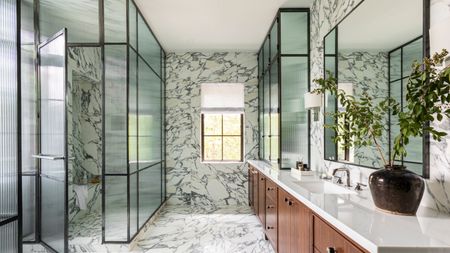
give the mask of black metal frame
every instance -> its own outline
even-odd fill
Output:
[[[423,5],[422,26],[423,32],[421,36],[417,37],[406,43],[394,49],[389,51],[389,54],[394,51],[402,47],[415,41],[420,38],[423,38],[423,57],[430,57],[429,49],[430,45],[429,36],[428,32],[430,27],[430,0],[423,0]],[[426,178],[426,179],[430,177],[430,135],[427,133],[423,135],[423,164],[422,177]],[[335,55],[337,58],[338,50],[338,28],[341,23],[354,11],[365,1],[361,0],[357,5],[334,26],[324,37],[324,41],[327,36],[336,29],[335,46],[336,51]],[[337,153],[337,143],[336,146],[336,155],[334,160],[330,159],[326,157],[325,130],[323,135],[324,139],[324,160],[367,168],[372,169],[378,169],[373,167],[365,165],[357,164],[338,160]],[[338,80],[338,61],[336,58],[335,71],[335,76]],[[391,134],[390,123],[389,126],[389,134],[388,136],[389,146],[391,146]],[[388,92],[389,96],[391,95],[390,84],[392,82],[389,78]],[[327,56],[324,51],[323,64],[324,70],[326,69],[325,62],[325,57]],[[390,66],[390,61],[390,57],[388,57],[388,66]],[[334,102],[336,103],[335,108],[337,108],[337,100]],[[390,67],[388,69],[390,79]],[[389,112],[389,122],[391,117]],[[389,147],[389,157],[391,151]],[[325,49],[325,43],[324,46]]]
[[[222,134],[220,135],[210,135],[204,134],[204,113],[202,113],[201,116],[201,161],[204,163],[212,163],[233,162],[243,162],[244,160],[244,125],[244,114],[242,113],[235,113],[240,115],[240,135],[227,135],[223,134],[223,114],[221,114],[221,118]],[[221,155],[222,159],[220,160],[205,160],[204,151],[205,146],[204,143],[204,137],[222,137],[222,153]],[[223,157],[223,137],[240,137],[240,160],[224,160]]]
[[[66,37],[66,57],[67,55],[67,49],[71,47],[100,47],[101,51],[102,73],[102,89],[104,92],[105,84],[105,45],[122,45],[127,46],[127,60],[129,60],[129,52],[130,48],[134,50],[139,57],[137,50],[130,45],[129,38],[129,4],[133,4],[136,9],[136,36],[138,36],[138,19],[140,15],[145,24],[160,48],[160,73],[156,72],[150,64],[142,57],[141,58],[158,77],[161,81],[161,104],[165,104],[165,87],[166,77],[161,74],[167,75],[166,70],[166,53],[136,4],[134,0],[126,0],[126,33],[127,41],[123,43],[112,42],[109,43],[105,42],[104,33],[104,0],[98,0],[99,10],[98,16],[99,20],[99,39],[98,43],[82,43],[78,42],[72,43],[68,43]],[[161,161],[150,165],[143,169],[129,174],[129,165],[127,168],[127,209],[128,224],[127,241],[119,242],[110,242],[104,241],[105,223],[104,219],[105,215],[105,201],[104,188],[105,171],[104,167],[105,155],[103,151],[102,158],[102,187],[103,191],[102,198],[102,243],[127,243],[133,240],[138,233],[143,229],[138,226],[137,232],[131,237],[130,232],[130,175],[157,165],[162,163],[161,170],[161,178],[165,180],[161,184],[161,194],[162,203],[144,224],[148,222],[164,203],[166,200],[166,195],[162,196],[166,192],[166,168],[165,157],[161,156]],[[41,43],[39,16],[40,14],[40,0],[33,0],[33,9],[34,41],[36,55],[35,55],[36,93],[39,89],[39,60],[37,56],[40,44],[50,41],[53,37],[49,38]],[[36,202],[35,225],[35,241],[30,241],[25,243],[40,243],[51,251],[55,251],[42,242],[40,233],[41,227],[40,219],[41,215],[40,179],[39,172],[41,168],[39,163],[37,163],[37,170],[35,174]],[[21,102],[20,89],[21,85],[20,78],[20,27],[20,1],[17,0],[17,40],[18,62],[18,110],[19,114],[18,121],[18,156],[21,157],[21,121],[20,114]],[[21,173],[21,163],[19,158],[18,165],[18,206],[19,214],[17,218],[19,222],[19,252],[22,252],[22,243],[20,239],[22,238],[22,194],[21,177],[30,175]],[[65,252],[68,252],[68,187],[67,174],[66,172],[65,197],[65,230],[64,234]],[[161,138],[165,138],[165,124],[163,108],[161,106]],[[66,135],[65,157],[68,158],[67,142],[67,133]],[[40,114],[39,110],[40,104],[39,97],[36,105],[38,115]],[[127,84],[129,83],[129,64],[127,64]],[[104,147],[105,131],[102,131],[102,144]],[[105,104],[105,97],[103,91],[102,98],[102,103],[103,109]],[[102,119],[102,129],[104,129],[105,119],[103,112]],[[161,147],[161,155],[166,154],[165,147]],[[127,115],[128,113],[128,84],[127,86]],[[67,132],[67,113],[66,111],[65,127]],[[64,162],[67,170],[68,159]],[[37,127],[38,133],[40,130],[39,123]],[[41,147],[38,140],[38,147]],[[67,66],[67,56],[65,65]],[[127,134],[128,132],[128,123],[127,125]],[[139,207],[138,209],[138,218],[139,216]],[[164,67],[162,63],[164,60]]]
[[[67,94],[67,64],[68,66],[67,57],[67,52],[68,48],[67,43],[67,32],[66,27],[50,37],[46,40],[37,45],[38,51],[36,52],[37,54],[38,69],[37,74],[38,91],[37,100],[38,102],[37,107],[38,115],[40,115],[41,105],[41,83],[40,78],[41,76],[40,71],[41,61],[39,52],[41,48],[47,45],[59,37],[63,36],[65,41],[64,58],[64,64],[65,66],[63,82],[64,80],[64,151],[64,166],[65,174],[63,184],[64,182],[64,251],[68,252],[68,182],[68,134],[67,127],[68,129],[67,118],[67,100],[66,102]],[[41,223],[42,207],[41,200],[42,184],[41,161],[39,161],[38,171],[39,189],[39,217],[38,215],[39,224]],[[56,252],[56,250],[42,240],[39,230],[39,241],[44,247],[52,252]],[[43,119],[39,116],[38,119],[39,123],[38,124],[40,130],[42,125],[41,120]],[[39,154],[42,148],[41,145],[40,137],[39,140]],[[39,228],[41,229],[41,225]]]
[[[282,70],[281,61],[282,57],[306,57],[308,64],[308,85],[307,89],[310,90],[311,69],[310,62],[310,8],[280,8],[274,18],[261,46],[258,51],[258,89],[264,89],[265,83],[264,77],[269,74],[269,106],[271,106],[271,90],[270,86],[272,83],[271,69],[273,64],[277,63],[278,98],[278,107],[277,112],[272,112],[272,109],[269,110],[269,114],[275,113],[279,113],[278,128],[278,136],[279,140],[278,145],[278,156],[277,163],[279,168],[284,169],[287,168],[281,168],[282,150],[282,91],[282,82],[281,78]],[[281,12],[302,12],[307,13],[307,54],[283,54],[281,46]],[[263,102],[262,113],[263,116],[261,120],[259,109],[260,111],[261,109],[260,103],[258,106],[259,118],[259,141],[265,140],[265,131],[264,127],[269,127],[269,137],[272,137],[271,127],[271,123],[267,126],[264,125],[264,90],[262,93],[262,98],[257,99],[259,103]],[[276,45],[277,52],[272,59],[272,43],[271,32],[274,25],[277,25],[277,47]],[[308,162],[311,161],[310,143],[311,119],[309,112],[307,116],[308,134],[308,138],[307,142],[308,150]],[[270,151],[269,160],[265,159],[264,155],[266,147],[263,142],[259,144],[260,149],[264,149],[262,154],[260,151],[260,159],[268,163],[273,163],[271,156],[272,151],[270,146],[269,149]],[[267,39],[268,41],[269,63],[266,68],[265,64],[267,59],[264,53],[264,46]],[[263,60],[261,65],[260,56],[262,56]],[[269,122],[271,121],[271,117],[269,115]],[[262,70],[260,69],[262,65]]]
[[[105,151],[102,155],[103,162],[102,165],[102,187],[103,191],[102,198],[102,243],[117,244],[129,243],[140,233],[144,226],[162,206],[166,200],[164,195],[160,197],[162,201],[160,205],[139,228],[139,176],[140,172],[161,164],[161,178],[165,180],[161,184],[161,195],[166,192],[166,182],[165,184],[166,168],[165,157],[162,156],[164,147],[161,147],[161,160],[146,166],[133,172],[130,172],[129,159],[129,151],[127,154],[127,172],[120,174],[110,174],[105,172]],[[126,93],[126,111],[128,116],[129,112],[129,83],[130,71],[129,67],[130,57],[130,50],[133,50],[136,55],[136,105],[140,102],[137,96],[139,89],[139,80],[138,76],[139,70],[139,59],[160,79],[161,91],[165,93],[165,85],[166,78],[161,75],[166,66],[162,66],[163,56],[165,64],[166,53],[136,4],[134,0],[126,0],[126,42],[122,43],[113,43],[105,42],[103,37],[101,43],[103,49],[105,45],[122,45],[126,46],[127,61],[126,80],[127,84]],[[105,176],[127,176],[127,241],[113,241],[105,240]],[[144,57],[139,54],[139,17],[141,17],[151,34],[155,39],[160,48],[160,72],[155,71],[154,69]],[[130,176],[136,173],[137,210],[137,230],[135,234],[131,236],[130,226],[131,222],[130,209]],[[136,10],[136,45],[136,49],[131,45],[129,35],[130,23],[129,25],[130,4],[133,4]],[[103,12],[104,10],[103,5],[99,10],[102,14],[100,24],[102,25],[100,35],[104,37],[104,17]],[[162,118],[164,114],[162,105],[161,108],[161,131],[165,133],[165,122]],[[127,140],[127,151],[129,147],[129,131],[128,126],[130,122],[127,115]],[[103,110],[103,129],[105,129],[105,115]],[[103,131],[103,147],[105,144],[105,131]],[[103,77],[103,92],[105,89],[105,78]],[[165,97],[161,97],[161,104],[165,102]],[[166,137],[161,134],[161,146],[163,142],[162,139]],[[105,107],[104,95],[103,97],[103,108]],[[106,70],[103,66],[103,75]],[[104,64],[104,51],[102,55]],[[137,146],[139,145],[139,141],[137,137]],[[104,0],[99,1],[103,4]],[[137,117],[137,125],[139,119]],[[163,178],[162,173],[165,173]]]

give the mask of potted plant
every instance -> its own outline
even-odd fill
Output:
[[[440,67],[448,53],[444,48],[441,53],[437,53],[431,58],[424,58],[422,63],[415,62],[412,66],[412,72],[407,83],[406,106],[402,109],[396,100],[388,98],[376,103],[372,97],[365,92],[359,99],[347,94],[342,90],[338,88],[337,81],[330,73],[328,78],[314,80],[318,87],[312,93],[323,94],[327,92],[335,96],[343,109],[331,114],[335,119],[335,124],[324,126],[333,129],[335,133],[334,141],[339,142],[345,147],[375,146],[384,165],[383,169],[377,170],[369,176],[369,185],[376,207],[387,212],[404,215],[415,215],[423,195],[425,184],[422,178],[401,165],[395,164],[396,158],[407,156],[406,148],[411,137],[421,136],[429,133],[435,140],[440,141],[448,133],[439,131],[428,123],[436,120],[440,121],[445,117],[450,117],[450,67]],[[390,156],[386,158],[386,152],[380,144],[386,122],[386,118],[388,113],[398,117],[399,121],[400,133],[395,137]]]

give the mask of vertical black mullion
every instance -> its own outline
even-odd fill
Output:
[[[401,47],[400,50],[400,98],[401,96],[400,103],[402,113],[403,111],[403,99],[404,101],[403,94],[404,94],[403,87],[403,81],[404,83],[403,76],[403,47]],[[404,156],[402,155],[400,159],[401,159],[401,165],[404,165]]]
[[[310,44],[310,12],[311,11],[307,10],[307,47],[308,53],[307,51],[308,57],[307,55],[308,69],[307,90],[309,91],[311,88],[311,79],[310,54],[310,49],[311,51]],[[311,126],[311,118],[309,113],[308,112],[307,118],[308,130],[307,128],[308,137],[307,142],[308,148],[307,153],[308,151],[308,162],[310,167],[312,167],[311,156]]]
[[[34,69],[36,76],[35,84],[36,86],[35,90],[36,94],[36,112],[37,116],[36,123],[36,132],[38,133],[35,138],[36,138],[36,147],[37,153],[41,153],[41,146],[40,133],[41,129],[40,122],[40,85],[39,56],[38,49],[40,33],[39,24],[39,0],[34,0],[33,5],[33,26],[35,31],[34,38],[34,58],[35,56],[34,65]],[[35,240],[38,244],[40,242],[41,234],[41,224],[40,220],[41,206],[41,199],[40,194],[41,186],[40,177],[41,165],[40,160],[36,163],[35,190],[36,190],[35,197],[36,204],[35,223]]]
[[[391,115],[392,111],[390,107],[389,106],[388,115],[388,157],[390,162],[392,153],[391,151],[392,143],[391,145],[392,139],[392,129],[391,124],[392,126],[391,119]],[[392,52],[389,52],[388,55],[388,98],[391,99],[391,85],[392,87],[391,79],[392,81],[391,74],[391,56]]]
[[[65,27],[63,35],[65,40],[64,47],[65,47],[64,54],[64,79],[63,77],[64,85],[64,92],[65,96],[64,101],[64,142],[64,163],[65,169],[64,167],[65,172],[64,201],[64,251],[68,253],[68,227],[69,223],[68,218],[69,213],[68,206],[68,163],[69,159],[68,154],[68,121],[67,117],[68,113],[68,100],[67,102],[68,94],[67,80],[68,74],[68,59],[67,34],[67,30]]]
[[[164,130],[163,123],[163,102],[162,98],[163,98],[162,92],[163,88],[163,74],[162,76],[163,70],[163,60],[162,62],[163,52],[161,48],[160,49],[160,98],[160,124],[160,157],[161,163],[163,160],[163,141],[164,135],[163,128]],[[163,179],[162,170],[163,164],[161,164],[160,169],[161,187],[160,185],[161,200],[161,204],[163,200],[163,185],[162,181]]]
[[[104,32],[104,0],[100,0],[99,5],[100,21],[99,19],[100,31],[99,33],[100,37],[101,50],[102,72],[102,92],[103,90],[102,99],[102,143],[103,147],[102,152],[102,244],[105,243],[105,225],[106,219],[105,221],[106,197],[106,185],[105,181],[106,177],[105,175],[106,171],[105,147],[106,146],[105,137],[106,137],[105,130],[105,117],[106,100],[105,98],[106,94],[105,75],[105,68],[106,70],[105,61],[105,55]]]
[[[221,116],[221,130],[222,144],[221,142],[222,150],[221,148],[222,154],[222,160],[221,158],[222,162],[224,160],[223,156],[224,142],[224,138],[223,133],[224,135],[223,130],[223,113]]]
[[[136,23],[135,27],[136,31],[136,82],[136,94],[135,92],[136,100],[136,153],[136,161],[137,159],[136,168],[136,191],[137,197],[136,195],[137,204],[136,202],[137,216],[137,228],[139,229],[139,195],[139,177],[140,173],[139,168],[139,117],[139,101],[138,97],[139,91],[139,56],[140,58],[139,49],[139,30],[138,25],[139,27],[138,20],[139,15],[138,13],[138,9],[137,5],[134,5],[136,9],[136,17],[135,21]]]
[[[282,94],[281,65],[281,11],[278,12],[277,25],[277,39],[276,44],[277,42],[276,50],[277,48],[276,56],[278,63],[277,62],[278,90],[278,106],[277,110],[278,116],[278,137],[277,135],[278,141],[278,160],[277,158],[278,169],[282,168],[281,167],[281,163],[282,155],[281,151],[282,143],[282,105],[281,100]]]
[[[423,57],[430,57],[430,38],[428,32],[430,28],[430,0],[424,0],[423,3]],[[422,165],[423,163],[422,175],[425,179],[430,177],[430,135],[427,131],[423,134],[423,139],[422,141],[423,145],[422,150]],[[428,122],[424,127],[428,127],[432,123]]]
[[[127,66],[126,67],[126,144],[127,150],[126,154],[127,164],[127,241],[130,241],[130,184],[130,175],[129,142],[130,135],[129,132],[129,96],[130,96],[129,92],[130,78],[129,79],[130,73],[130,57],[129,34],[129,0],[125,0],[126,8],[125,6],[126,15],[125,13],[126,19],[126,50],[127,54],[126,59]]]
[[[336,80],[339,80],[338,77],[339,76],[338,71],[339,67],[338,54],[338,40],[339,31],[338,26],[336,26],[335,35],[335,48],[334,52],[335,56],[334,59],[335,65],[334,63],[335,69],[335,73],[334,75]],[[338,144],[339,143],[335,142],[335,156],[333,160],[336,161],[340,160],[339,159],[338,154],[339,156]],[[338,109],[338,100],[336,95],[334,99],[335,105],[335,113]],[[335,118],[335,124],[339,123],[338,122],[337,118]],[[338,133],[337,134],[336,130],[334,134],[337,135]]]
[[[240,159],[242,163],[244,160],[244,128],[245,130],[244,122],[243,117],[244,119],[244,113],[241,113],[240,115],[241,131],[240,138],[241,136],[241,156],[240,154],[241,159]]]
[[[16,82],[17,88],[16,100],[17,110],[16,116],[17,128],[17,144],[16,148],[17,166],[16,176],[17,176],[17,203],[18,229],[17,248],[19,253],[23,252],[22,251],[22,187],[22,172],[21,142],[22,138],[21,137],[22,132],[21,123],[21,14],[21,0],[16,0],[16,50],[17,54],[16,56],[17,78]]]

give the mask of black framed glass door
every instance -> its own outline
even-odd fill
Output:
[[[57,252],[67,252],[67,144],[66,101],[67,41],[67,31],[64,29],[39,45],[38,53],[39,65],[39,95],[40,139],[40,153],[33,156],[39,160],[40,168],[40,240],[47,247],[52,249]]]

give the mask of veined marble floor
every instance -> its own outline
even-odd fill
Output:
[[[137,243],[137,245],[132,251],[128,251],[127,248],[121,245],[97,245],[99,240],[93,236],[91,247],[70,247],[70,252],[117,252],[172,253],[275,253],[268,241],[264,239],[263,229],[256,216],[251,213],[251,209],[246,206],[234,207],[224,207],[213,210],[205,210],[201,208],[169,205],[164,208],[156,219],[149,227],[147,231]],[[24,252],[46,252],[35,246],[33,250],[28,251],[30,246],[24,247]]]
[[[263,229],[256,216],[251,214],[251,210],[248,206],[236,207],[229,207],[219,208],[213,211],[206,211],[196,207],[166,206],[154,223],[153,223],[144,236],[138,243],[139,249],[147,253],[252,253],[270,253],[274,252],[268,241],[264,239]]]

